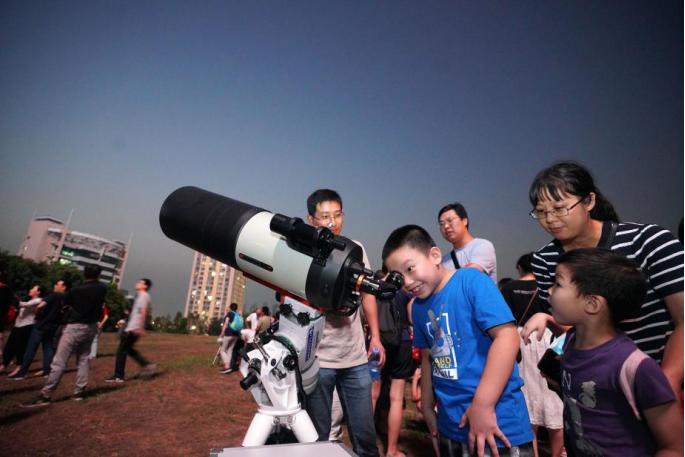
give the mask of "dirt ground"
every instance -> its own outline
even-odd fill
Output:
[[[256,409],[250,394],[239,387],[240,374],[221,375],[210,364],[218,346],[214,337],[148,333],[138,344],[141,353],[158,364],[160,371],[159,375],[149,380],[137,379],[139,368],[130,358],[127,363],[127,382],[120,384],[105,383],[104,379],[113,374],[116,334],[102,334],[99,357],[91,362],[90,381],[86,402],[76,402],[71,399],[75,374],[73,358],[50,406],[30,409],[19,408],[19,403],[35,398],[44,382],[42,377],[13,381],[0,374],[0,456],[208,456],[210,449],[239,446]],[[411,456],[432,456],[431,444],[407,391],[407,406],[399,446]],[[36,360],[31,370],[38,370],[41,365]]]

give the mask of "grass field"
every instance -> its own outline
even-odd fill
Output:
[[[100,346],[100,357],[91,361],[90,382],[85,402],[76,402],[71,399],[75,374],[75,362],[71,359],[68,370],[48,407],[21,409],[19,403],[35,398],[44,383],[44,378],[28,378],[22,381],[8,380],[4,374],[0,378],[0,455],[21,456],[207,456],[210,449],[239,446],[256,409],[252,396],[239,387],[240,374],[220,375],[216,367],[209,366],[217,348],[216,337],[148,333],[137,346],[141,353],[158,364],[160,373],[152,379],[144,380],[136,377],[140,369],[130,358],[127,362],[127,383],[111,384],[103,382],[113,372],[116,334],[102,334]],[[407,395],[407,407],[399,446],[413,456],[433,456],[426,431]],[[36,360],[32,368],[37,370],[41,366]]]

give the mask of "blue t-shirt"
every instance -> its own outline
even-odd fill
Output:
[[[470,405],[483,372],[492,340],[487,333],[487,329],[514,321],[511,311],[494,283],[483,273],[476,269],[464,268],[455,272],[440,291],[424,300],[416,298],[412,311],[414,330],[414,347],[431,349],[432,367],[432,382],[438,404],[438,431],[453,440],[464,443],[468,443],[468,426],[461,429],[457,426],[463,414]],[[513,445],[521,445],[532,441],[533,437],[526,405],[521,389],[523,383],[514,364],[514,369],[495,408],[498,426]],[[431,311],[439,328],[437,339],[429,310]],[[504,446],[498,438],[497,446]]]

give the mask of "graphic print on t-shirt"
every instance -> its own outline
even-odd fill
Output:
[[[444,303],[440,308],[440,313],[436,317],[431,310],[428,311],[429,319],[426,323],[428,333],[433,339],[433,343],[431,347],[432,371],[433,376],[445,379],[458,380],[458,370],[452,332],[449,323],[449,316],[447,312],[444,312]]]

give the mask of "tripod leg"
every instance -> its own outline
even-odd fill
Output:
[[[254,417],[245,435],[242,445],[243,447],[264,445],[272,431],[274,418],[270,416],[257,412]]]
[[[318,434],[309,416],[305,410],[300,410],[298,413],[288,418],[288,422],[299,443],[315,442],[318,438]]]

